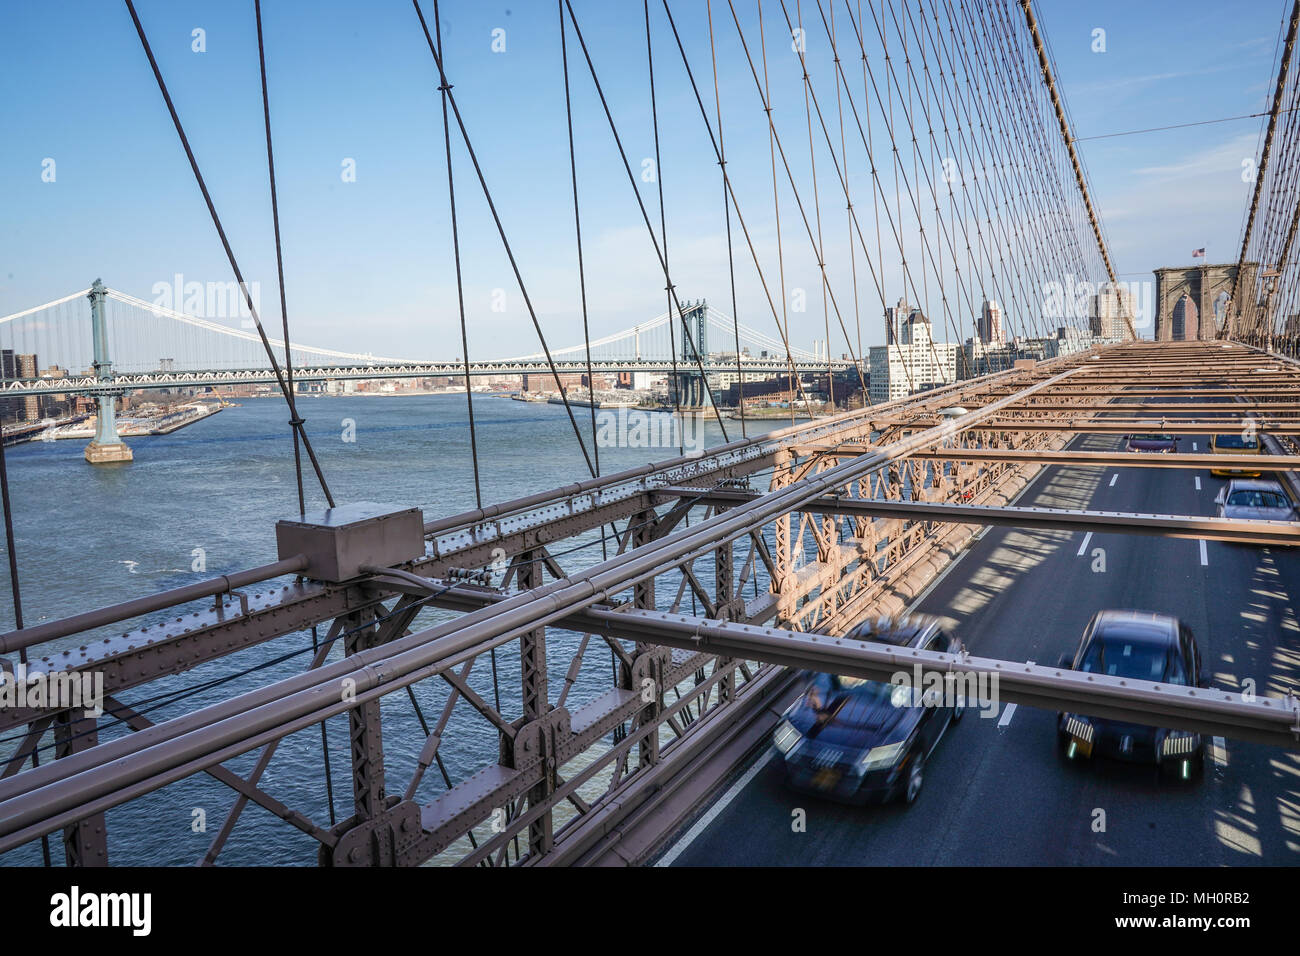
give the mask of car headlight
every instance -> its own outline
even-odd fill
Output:
[[[870,771],[894,766],[902,756],[905,750],[906,740],[895,743],[876,747],[867,752],[855,765],[860,775]]]
[[[774,732],[773,743],[782,755],[787,754],[803,737],[789,720],[783,719]]]

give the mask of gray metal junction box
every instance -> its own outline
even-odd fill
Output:
[[[420,509],[366,502],[357,502],[278,521],[276,527],[277,548],[281,561],[299,554],[307,555],[309,566],[302,572],[306,577],[330,583],[336,583],[360,577],[362,565],[392,566],[424,556],[423,514]]]

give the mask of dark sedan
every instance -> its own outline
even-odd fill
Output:
[[[1151,434],[1136,434],[1127,436],[1127,450],[1133,452],[1156,453],[1174,453],[1177,449],[1177,438],[1171,435]]]
[[[937,690],[924,691],[912,684],[891,684],[850,677],[808,672],[804,693],[788,708],[774,733],[774,744],[784,760],[787,781],[793,788],[847,803],[883,802],[899,796],[910,805],[921,791],[926,759],[948,726],[960,717],[965,701]],[[860,639],[931,651],[956,653],[961,647],[933,618],[913,615],[868,621],[849,636]]]
[[[1209,685],[1202,672],[1200,653],[1191,630],[1174,617],[1146,612],[1109,610],[1096,613],[1086,628],[1076,654],[1063,657],[1059,666],[1079,671],[1166,684],[1204,687]],[[1198,733],[1062,712],[1058,717],[1058,738],[1063,755],[1071,760],[1101,755],[1129,762],[1155,763],[1163,775],[1188,779],[1198,774],[1204,766],[1204,741]]]

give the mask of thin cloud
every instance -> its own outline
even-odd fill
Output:
[[[1243,160],[1255,157],[1256,133],[1241,134],[1218,146],[1196,153],[1184,161],[1167,165],[1143,167],[1134,171],[1136,175],[1166,179],[1182,179],[1210,175],[1220,175],[1234,170],[1241,171]]]
[[[1144,86],[1156,83],[1241,69],[1246,64],[1240,62],[1185,71],[1176,71],[1120,78],[1113,80],[1071,86],[1068,90],[1070,97]]]

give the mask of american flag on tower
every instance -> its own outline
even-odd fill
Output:
[[[1193,251],[1192,257],[1205,257],[1206,253],[1205,247],[1201,248]]]

